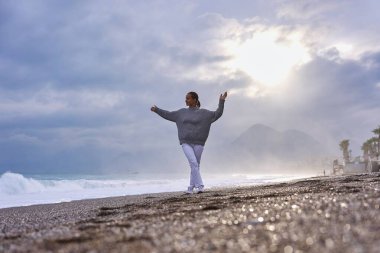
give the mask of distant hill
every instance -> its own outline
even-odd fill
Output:
[[[285,161],[290,160],[299,159],[312,156],[322,155],[324,150],[321,144],[309,135],[301,131],[292,129],[284,131],[285,132],[278,131],[268,126],[261,124],[255,124],[242,133],[241,135],[232,142],[232,146],[235,151],[247,153],[252,157],[257,159],[274,158]]]
[[[324,145],[308,134],[304,132],[294,129],[283,131],[279,131],[262,124],[255,124],[243,132],[233,141],[228,145],[222,146],[217,149],[209,151],[210,162],[209,167],[215,167],[215,171],[239,171],[259,173],[300,173],[304,172],[319,173],[328,167],[328,162],[326,149]]]

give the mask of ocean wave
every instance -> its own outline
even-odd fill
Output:
[[[173,180],[112,180],[108,179],[104,180],[84,179],[72,179],[68,180],[64,179],[58,180],[52,180],[28,178],[21,174],[9,172],[6,172],[0,176],[0,195],[13,195],[29,193],[39,193],[48,191],[61,192],[83,190],[107,188],[113,189],[122,188],[126,188],[136,186],[161,185],[165,185]]]
[[[27,177],[21,174],[7,171],[0,176],[0,208],[18,206],[22,206],[35,204],[54,203],[83,199],[130,195],[150,193],[181,191],[187,188],[189,178],[173,179],[136,179],[132,180],[122,179],[118,180],[110,179],[46,179]],[[204,175],[203,177],[207,188],[231,186],[236,185],[252,185],[270,182],[277,182],[291,179],[292,178],[281,176],[255,176],[243,174],[237,174],[233,175]]]
[[[45,190],[46,188],[44,185],[37,180],[31,178],[27,178],[20,174],[8,172],[7,172],[0,176],[0,195],[11,195],[23,193],[27,193],[40,192]]]
[[[153,193],[169,191],[178,191],[184,189],[186,184],[185,180],[116,180],[104,179],[100,180],[88,179],[69,179],[53,180],[39,179],[27,177],[21,174],[10,172],[6,172],[0,176],[0,208],[38,204],[53,203],[83,199],[130,195],[148,193]]]

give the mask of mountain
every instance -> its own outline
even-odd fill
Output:
[[[292,129],[284,131],[285,132],[278,131],[268,126],[261,124],[255,124],[245,131],[233,141],[231,145],[236,152],[247,154],[252,158],[259,159],[274,158],[285,161],[305,158],[306,157],[311,157],[323,154],[323,148],[321,144],[309,135],[301,131]]]

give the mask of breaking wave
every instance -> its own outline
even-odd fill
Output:
[[[117,180],[113,179],[43,179],[35,177],[27,177],[21,174],[10,172],[6,172],[0,176],[0,208],[38,204],[63,202],[74,200],[106,197],[131,195],[149,193],[180,191],[184,190],[188,184],[188,178],[176,179],[156,179],[152,180],[142,179],[136,179],[132,180],[124,179]],[[273,182],[279,182],[295,178],[296,177],[272,176],[256,177],[251,175],[239,174],[226,176],[206,175],[202,176],[207,183],[207,187],[221,187],[237,185],[252,185]]]

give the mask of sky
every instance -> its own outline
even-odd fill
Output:
[[[360,145],[374,134],[370,132],[380,124],[380,48],[379,39],[380,16],[377,12],[380,4],[377,0],[317,1],[274,0],[198,1],[179,0],[153,1],[39,1],[0,1],[0,172],[10,171],[24,173],[123,173],[144,171],[151,173],[183,170],[188,164],[179,144],[175,124],[161,118],[149,109],[154,105],[170,111],[185,107],[185,94],[196,90],[203,108],[216,111],[220,94],[228,92],[223,116],[212,125],[202,158],[210,168],[218,164],[206,156],[211,149],[227,146],[253,124],[264,124],[278,130],[297,129],[311,135],[334,154],[340,154],[338,143],[343,139],[350,139],[353,155],[360,155]]]

